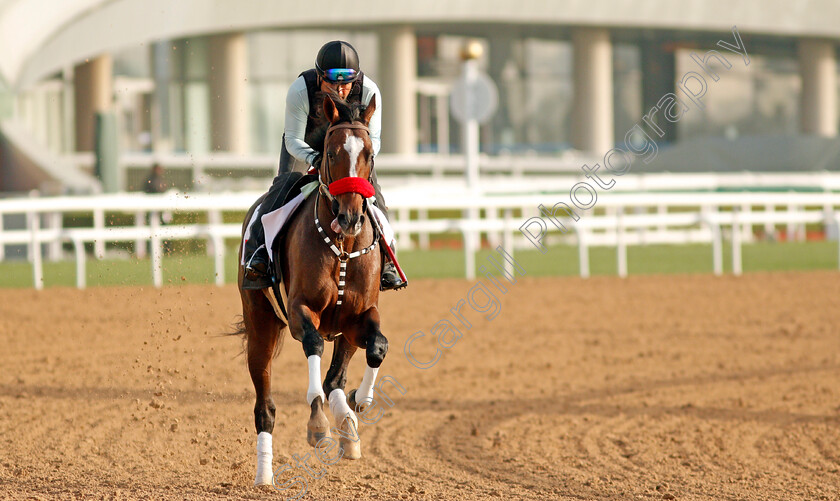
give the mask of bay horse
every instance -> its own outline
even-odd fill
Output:
[[[361,455],[356,412],[362,412],[372,400],[376,376],[388,349],[388,343],[381,331],[378,304],[381,260],[378,228],[372,214],[365,216],[366,198],[374,195],[368,179],[371,174],[373,151],[368,125],[376,106],[375,98],[364,108],[325,96],[321,105],[327,128],[323,143],[323,159],[319,173],[319,189],[304,201],[289,222],[280,246],[272,251],[272,268],[281,273],[287,298],[288,321],[282,321],[263,290],[242,290],[244,267],[240,264],[238,272],[243,315],[239,333],[244,335],[248,368],[257,394],[254,412],[257,435],[257,466],[255,485],[272,484],[272,435],[275,419],[275,404],[271,396],[271,360],[279,352],[286,330],[301,344],[308,363],[309,385],[305,400],[311,411],[307,427],[307,443],[334,458],[359,459]],[[348,364],[356,350],[365,349],[367,366],[359,388],[346,396],[344,391]],[[320,367],[325,341],[335,341],[331,364],[322,384]],[[327,401],[337,424],[333,430],[339,437],[337,449],[323,407]],[[243,235],[260,201],[262,196],[246,214]]]

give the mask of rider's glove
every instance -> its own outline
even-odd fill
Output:
[[[322,161],[322,153],[318,152],[314,152],[311,156],[309,161],[310,165],[314,167],[315,169],[319,169],[321,165]]]

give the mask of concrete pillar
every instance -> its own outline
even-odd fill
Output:
[[[668,49],[664,41],[658,40],[644,40],[639,43],[641,60],[642,86],[642,114],[647,115],[653,107],[658,107],[659,100],[668,93],[675,93],[676,70],[675,53],[673,49]],[[664,134],[661,138],[654,136],[657,141],[672,142],[677,141],[677,124],[665,119],[662,112],[651,114],[650,118]],[[637,121],[642,119],[638,116]]]
[[[382,30],[379,37],[379,66],[376,80],[381,92],[383,100],[382,117],[383,121],[382,144],[381,152],[414,155],[417,150],[417,112],[415,83],[417,78],[417,44],[415,32],[410,25]],[[361,66],[364,70],[364,60]]]
[[[799,66],[802,84],[801,89],[801,96],[800,119],[802,133],[830,137],[836,136],[838,131],[837,90],[837,64],[833,42],[824,40],[801,39],[798,44],[798,52]]]
[[[76,151],[93,151],[95,140],[95,113],[104,112],[112,110],[113,94],[113,61],[110,54],[104,54],[76,66],[74,70],[75,137]]]
[[[572,130],[574,147],[579,150],[602,154],[614,146],[613,129],[614,125],[613,94],[612,48],[608,29],[598,28],[579,28],[574,30],[572,36],[574,68],[574,108]]]
[[[171,131],[171,120],[170,89],[173,78],[173,67],[176,63],[172,61],[173,44],[169,39],[151,44],[149,51],[151,75],[154,82],[154,86],[148,106],[143,108],[145,122],[143,130],[148,130],[151,135],[151,146],[153,151],[160,152],[170,152],[174,147]]]
[[[524,66],[524,58],[523,41],[512,32],[501,32],[489,38],[489,57],[488,72],[491,79],[497,84],[499,91],[498,109],[491,120],[490,130],[492,134],[490,141],[496,143],[496,147],[511,147],[517,142],[516,133],[525,119],[526,111],[523,82]]]
[[[215,151],[225,151],[243,154],[249,152],[249,141],[247,84],[248,68],[247,40],[243,33],[216,35],[209,38],[208,51],[209,70],[208,74],[211,124],[211,148]]]

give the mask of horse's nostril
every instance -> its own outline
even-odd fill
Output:
[[[337,218],[338,222],[340,226],[345,227],[347,226],[347,216],[344,214],[339,214]]]

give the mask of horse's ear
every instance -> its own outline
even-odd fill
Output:
[[[376,96],[374,95],[371,99],[370,103],[368,104],[363,113],[361,118],[366,125],[369,123],[376,109]]]
[[[335,123],[339,118],[339,114],[335,104],[332,99],[329,95],[325,95],[323,103],[323,109],[325,117],[330,123]]]

